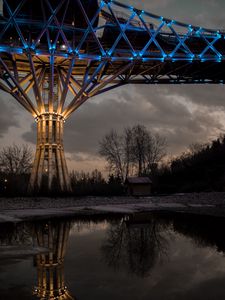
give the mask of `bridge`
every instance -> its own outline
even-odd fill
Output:
[[[223,84],[225,79],[225,32],[198,27],[162,17],[113,0],[43,0],[39,1],[29,0],[3,0],[2,14],[0,18],[0,89],[10,94],[29,112],[33,115],[37,123],[37,148],[30,183],[30,189],[40,188],[44,181],[50,190],[55,178],[61,190],[69,190],[69,180],[63,145],[63,129],[65,120],[85,102],[93,97],[123,85],[132,84]]]

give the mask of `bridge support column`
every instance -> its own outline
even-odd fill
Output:
[[[70,191],[70,187],[69,176],[65,158],[64,150],[63,145],[63,139],[64,119],[61,115],[54,113],[45,113],[36,118],[37,126],[37,144],[35,158],[31,175],[29,189],[30,191],[43,188],[50,190],[54,189],[64,191]]]

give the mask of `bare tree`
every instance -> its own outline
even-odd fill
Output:
[[[139,177],[145,173],[146,173],[148,161],[147,157],[152,151],[151,146],[152,144],[150,140],[154,138],[151,135],[144,126],[138,125],[133,127],[129,130],[132,132],[131,139],[131,146],[132,160],[133,162],[136,166],[137,171],[136,172]]]
[[[108,164],[109,170],[118,176],[119,176],[124,180],[125,175],[127,168],[127,158],[125,157],[124,148],[124,143],[123,136],[119,135],[116,131],[112,130],[111,132],[104,137],[100,143],[100,148],[99,153],[107,160]]]
[[[9,174],[13,174],[17,175],[22,174],[29,173],[29,172],[31,168],[32,156],[32,152],[30,148],[26,145],[19,146],[15,145],[11,145],[13,146],[4,147],[0,152],[0,167],[2,172]]]
[[[160,162],[166,154],[166,150],[167,144],[166,139],[158,134],[153,135],[149,134],[147,146],[146,155],[147,167],[145,171],[147,173],[151,172],[152,168]]]
[[[112,131],[104,137],[100,143],[100,148],[99,152],[107,161],[109,170],[115,174],[115,175],[120,176],[123,181],[130,175],[136,175],[141,176],[144,174],[150,175],[153,168],[159,163],[166,153],[166,140],[158,135],[154,135],[143,126],[141,125],[137,125],[135,126],[126,128],[123,134],[119,135],[116,131]]]

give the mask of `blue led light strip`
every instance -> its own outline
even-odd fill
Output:
[[[14,11],[10,6],[6,0],[4,1],[9,17],[2,20],[0,24],[0,52],[21,53],[25,53],[32,51],[37,55],[53,55],[67,58],[74,54],[78,60],[87,59],[92,59],[101,60],[101,58],[105,58],[115,61],[120,59],[125,61],[139,59],[141,58],[143,62],[160,60],[183,61],[198,60],[202,62],[211,61],[219,62],[224,60],[225,56],[224,42],[224,33],[199,27],[195,27],[189,24],[185,24],[158,16],[152,14],[112,0],[101,1],[99,8],[91,19],[79,0],[76,1],[81,7],[81,12],[86,22],[86,28],[76,28],[74,25],[66,24],[65,15],[61,20],[56,16],[60,10],[65,9],[63,5],[66,0],[62,0],[57,7],[52,7],[49,0],[43,0],[46,4],[51,12],[50,16],[44,18],[38,21],[32,21],[29,25],[36,33],[34,38],[28,33],[26,22],[21,22],[20,11],[27,0],[23,0]],[[120,9],[126,12],[127,16],[127,20],[122,20],[117,14]],[[99,16],[105,20],[105,24],[96,27],[95,23]],[[110,44],[107,39],[107,33],[111,35],[113,42]],[[140,22],[142,26],[135,26],[133,21]],[[100,38],[98,35],[100,29],[103,34]],[[138,41],[138,35],[141,36],[143,41]],[[12,37],[9,36],[13,33]]]

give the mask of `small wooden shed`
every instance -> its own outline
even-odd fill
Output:
[[[152,181],[147,177],[128,177],[125,182],[125,183],[127,190],[128,195],[133,196],[148,196],[151,194],[152,186]]]

